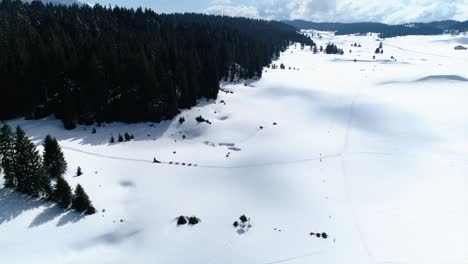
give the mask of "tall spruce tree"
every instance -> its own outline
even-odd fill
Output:
[[[43,156],[44,166],[49,176],[54,178],[57,177],[62,176],[65,172],[67,168],[67,163],[64,157],[64,155],[56,139],[47,134],[44,140],[43,145],[44,149]]]
[[[15,188],[17,183],[14,173],[14,151],[13,134],[11,128],[8,124],[4,124],[0,130],[0,167],[3,171],[4,177],[4,186],[8,188]]]
[[[29,139],[22,128],[19,125],[16,129],[16,134],[14,144],[15,153],[14,154],[14,174],[17,181],[16,190],[23,193],[36,197],[42,196],[47,198],[50,194],[50,182],[46,175],[44,168],[42,164],[42,159],[36,147]]]
[[[77,211],[87,214],[94,214],[96,211],[91,202],[88,196],[80,184],[78,184],[76,188],[73,196],[72,207],[74,209]]]
[[[59,207],[66,209],[69,208],[70,205],[72,201],[72,192],[71,188],[67,182],[63,177],[59,176],[53,190],[53,201],[55,201]]]

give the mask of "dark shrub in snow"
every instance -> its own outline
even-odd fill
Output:
[[[242,223],[246,223],[248,220],[248,219],[245,215],[241,215],[239,218]]]
[[[177,219],[177,226],[183,225],[187,224],[187,220],[185,216],[179,216]]]
[[[192,216],[188,218],[188,221],[189,225],[195,225],[199,223],[200,221],[200,219],[194,216]]]

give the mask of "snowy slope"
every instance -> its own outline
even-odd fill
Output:
[[[100,213],[85,218],[0,188],[0,256],[2,263],[220,263],[266,264],[272,263],[468,263],[468,60],[466,51],[453,51],[453,45],[463,37],[445,36],[391,38],[384,41],[384,53],[372,59],[373,53],[378,44],[374,36],[337,36],[323,32],[323,38],[313,40],[324,46],[330,40],[346,51],[344,56],[313,54],[308,47],[302,51],[291,46],[277,62],[300,70],[266,70],[262,79],[247,86],[227,83],[223,88],[235,93],[221,93],[217,102],[201,100],[199,106],[181,113],[188,120],[181,125],[175,120],[156,124],[107,124],[92,135],[91,128],[82,126],[72,131],[64,131],[59,121],[52,118],[38,121],[12,120],[11,125],[21,124],[37,143],[48,133],[56,136],[64,150],[69,166],[66,178],[72,186],[82,183]],[[246,233],[238,234],[231,224],[242,214],[250,216],[253,227]],[[176,227],[174,218],[180,215],[197,215],[203,222],[193,227]],[[127,132],[135,134],[135,142],[108,144],[110,136]],[[310,236],[309,232],[326,232],[329,237],[325,239]],[[198,114],[210,120],[212,125],[194,121]],[[77,165],[82,167],[84,176],[74,177]],[[166,163],[152,164],[153,156]],[[362,48],[349,47],[354,42],[362,43]],[[187,166],[167,164],[182,161]],[[394,55],[398,61],[389,60]]]

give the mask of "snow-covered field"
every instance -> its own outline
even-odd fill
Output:
[[[193,263],[213,264],[324,263],[415,263],[468,264],[468,52],[452,49],[458,44],[468,42],[465,36],[400,37],[384,40],[384,52],[371,59],[379,43],[374,36],[334,36],[325,32],[322,39],[313,38],[320,46],[332,41],[345,50],[345,56],[314,54],[309,49],[291,46],[277,62],[300,70],[266,69],[262,79],[247,86],[226,84],[223,88],[234,93],[221,93],[217,102],[202,100],[197,107],[181,112],[187,121],[180,126],[176,119],[158,124],[108,124],[91,134],[92,127],[81,126],[71,132],[63,130],[60,122],[54,119],[35,121],[13,120],[9,124],[22,126],[37,143],[49,132],[60,141],[69,165],[66,178],[73,187],[81,182],[99,212],[87,218],[0,188],[0,263],[153,263],[170,264]],[[197,215],[202,221],[199,225],[177,227],[174,218],[180,215]],[[250,217],[253,227],[244,234],[231,225],[242,213]],[[126,132],[135,134],[134,142],[109,144],[110,136]],[[212,125],[194,121],[199,114],[211,121]],[[310,236],[311,232],[327,232],[327,239]],[[85,175],[74,177],[77,166],[81,166]],[[168,163],[152,164],[153,157]],[[180,162],[186,165],[170,165],[169,162]],[[362,48],[350,47],[356,41]]]

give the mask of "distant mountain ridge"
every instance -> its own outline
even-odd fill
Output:
[[[341,35],[372,32],[379,33],[383,37],[390,37],[410,35],[434,35],[441,34],[448,31],[459,31],[461,32],[468,31],[468,21],[461,22],[452,20],[438,21],[423,23],[409,23],[397,25],[390,25],[382,23],[369,22],[351,23],[319,23],[302,20],[286,20],[281,21],[298,29],[311,29],[327,31],[335,31],[337,35]]]

